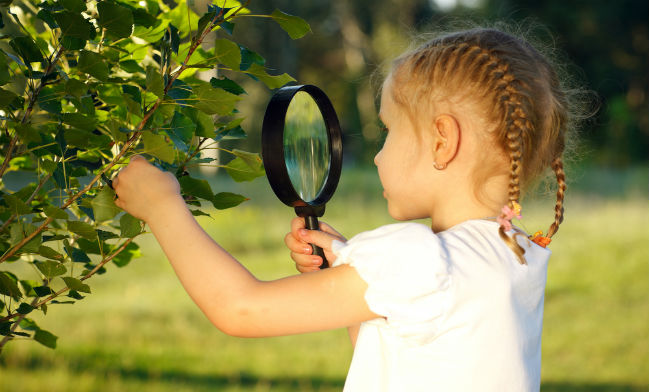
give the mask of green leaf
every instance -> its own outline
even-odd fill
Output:
[[[75,128],[87,131],[93,131],[96,127],[96,118],[91,116],[87,116],[80,113],[62,113],[62,122]]]
[[[10,45],[15,51],[23,60],[25,64],[45,61],[40,50],[38,47],[30,37],[16,37],[10,41]]]
[[[261,56],[255,52],[250,50],[246,47],[240,46],[241,55],[241,59],[240,70],[245,71],[249,69],[252,64],[257,64],[261,66],[265,66],[265,59]]]
[[[71,77],[65,84],[65,90],[66,94],[73,96],[80,99],[82,95],[86,94],[88,89],[85,83]]]
[[[26,303],[21,303],[18,308],[17,311],[19,313],[25,315],[30,313],[30,312],[34,310],[34,307]]]
[[[86,11],[86,2],[83,0],[60,0],[60,4],[66,9],[70,11],[79,13],[85,11]]]
[[[19,96],[14,93],[10,91],[0,88],[0,108],[5,108],[9,106],[9,105]]]
[[[139,250],[139,246],[133,242],[132,242],[127,245],[123,251],[119,253],[116,257],[111,260],[117,267],[122,267],[128,264],[132,259],[140,256],[141,254]]]
[[[77,300],[81,300],[86,297],[81,296],[78,292],[74,290],[70,290],[68,294],[68,297],[73,298]],[[65,304],[71,304],[75,302],[73,301],[62,301],[60,302],[56,301],[52,301],[52,303]]]
[[[91,262],[91,261],[87,254],[83,250],[73,247],[69,247],[65,249],[68,253],[70,257],[72,262],[83,263],[87,263]]]
[[[8,322],[0,322],[0,335],[5,336],[7,336],[11,334],[11,327],[13,324],[14,323],[10,321]]]
[[[101,230],[97,229],[99,230],[96,230],[98,237],[100,241],[105,241],[109,239],[119,238],[119,237],[116,233],[109,231]]]
[[[13,195],[9,194],[4,194],[4,199],[10,210],[14,214],[18,215],[22,215],[31,213],[31,209],[24,201]]]
[[[206,180],[197,179],[187,176],[182,176],[179,180],[182,192],[186,194],[207,200],[212,200],[214,196],[211,188],[209,184]]]
[[[266,71],[264,67],[257,64],[254,62],[246,72],[250,76],[263,82],[268,88],[273,89],[279,88],[290,82],[295,81],[291,76],[285,73],[281,75],[269,75]]]
[[[63,210],[60,208],[51,205],[44,207],[44,211],[46,215],[46,216],[50,217],[54,219],[68,219],[69,217],[67,213]]]
[[[216,89],[207,84],[203,84],[194,89],[197,99],[193,106],[205,113],[211,115],[217,114],[222,115],[229,115],[234,109],[236,102],[240,100],[241,98],[222,89]]]
[[[255,168],[259,167],[263,169],[263,162],[261,158],[258,153],[254,153],[235,149],[232,150],[232,154],[239,158],[243,160],[251,167],[255,167]]]
[[[156,23],[157,19],[146,11],[140,8],[132,9],[134,24],[148,28],[152,26]]]
[[[153,156],[167,163],[172,164],[174,163],[176,153],[174,149],[165,139],[164,135],[157,135],[150,132],[146,132],[142,134],[142,138],[144,145],[144,151],[143,152]]]
[[[180,112],[176,111],[168,129],[166,131],[176,147],[178,149],[184,152],[188,152],[188,145],[191,141],[196,130],[196,125],[191,119]]]
[[[91,225],[87,223],[79,221],[68,221],[67,226],[68,230],[85,238],[92,240],[96,240],[96,233],[95,228]]]
[[[114,202],[115,196],[115,192],[106,185],[93,199],[91,202],[96,223],[97,222],[101,222],[113,219],[122,210],[116,206]]]
[[[226,170],[232,179],[237,182],[250,181],[258,177],[264,176],[265,173],[261,159],[257,156],[258,161],[251,161],[250,159],[238,156],[225,166]]]
[[[118,4],[103,1],[97,4],[97,9],[99,13],[98,21],[100,26],[106,28],[106,31],[117,38],[128,38],[131,34],[133,30],[134,19],[131,10]]]
[[[62,107],[61,102],[62,94],[56,89],[49,87],[44,87],[41,91],[37,98],[37,101],[41,109],[53,114],[57,114],[61,113]]]
[[[24,330],[33,331],[40,329],[36,323],[36,322],[29,318],[25,318],[20,322],[19,326]]]
[[[58,24],[56,22],[53,17],[53,14],[49,11],[45,9],[40,9],[42,10],[39,10],[36,16],[43,21],[52,29],[58,28]]]
[[[302,37],[312,31],[308,23],[299,17],[287,14],[277,9],[276,8],[270,16],[278,23],[283,30],[287,32],[292,39],[298,39]]]
[[[224,76],[219,79],[213,77],[210,81],[211,85],[216,88],[221,88],[226,91],[236,95],[247,94],[246,92],[240,85]]]
[[[0,271],[0,294],[7,295],[17,300],[22,298],[22,293],[18,287],[16,280],[9,273],[4,271]]]
[[[67,272],[67,268],[62,264],[58,262],[50,260],[44,260],[46,261],[41,261],[34,263],[39,270],[44,275],[48,278],[51,278],[65,274]]]
[[[9,72],[9,68],[8,59],[4,53],[0,51],[0,85],[4,85],[5,84],[11,80],[11,76]]]
[[[41,134],[39,130],[33,127],[29,124],[17,124],[15,127],[16,132],[22,141],[27,144],[32,142],[41,144],[42,140]]]
[[[107,81],[109,71],[108,67],[105,63],[103,58],[100,54],[90,51],[85,50],[80,52],[78,63],[78,69],[82,72],[93,76],[99,80],[104,82]]]
[[[54,294],[54,292],[50,287],[46,286],[36,286],[38,287],[33,287],[35,293],[40,297],[44,297],[49,295]]]
[[[47,347],[52,349],[56,348],[57,336],[56,336],[49,332],[41,329],[38,329],[35,333],[33,338],[36,341]]]
[[[33,233],[37,229],[34,225],[24,222],[17,222],[13,224],[9,227],[10,235],[10,243],[13,247],[25,238]],[[22,253],[33,253],[38,252],[38,248],[42,241],[42,237],[40,233],[35,236],[29,241],[22,246],[19,252]]]
[[[77,292],[91,293],[91,291],[89,285],[82,283],[82,281],[76,278],[70,277],[62,277],[63,281],[65,282],[66,286],[72,290],[79,291]]]
[[[241,50],[237,44],[227,39],[216,39],[214,45],[214,56],[218,62],[224,65],[232,70],[238,70],[241,62]]]
[[[51,248],[43,245],[40,245],[38,249],[38,254],[39,254],[44,257],[49,259],[53,259],[61,261],[64,259],[64,256],[58,252]]]
[[[133,60],[127,60],[120,62],[119,65],[121,69],[127,71],[125,72],[133,73],[144,72],[144,69],[139,65],[137,61]]]
[[[94,38],[96,31],[92,24],[87,20],[78,12],[64,11],[52,14],[60,29],[63,36],[81,41],[85,41]]]
[[[195,136],[199,136],[211,138],[215,137],[214,128],[215,130],[214,122],[212,117],[200,111],[190,107],[183,108],[183,113],[187,115],[192,121],[196,126],[194,134]]]
[[[211,201],[215,208],[219,209],[219,210],[231,208],[236,206],[249,199],[241,195],[228,192],[221,192],[216,194],[215,194]]]
[[[156,68],[152,66],[148,66],[146,70],[146,87],[147,91],[151,92],[160,98],[164,98],[164,85],[162,77]]]
[[[37,296],[33,288],[37,286],[39,283],[35,281],[29,280],[20,280],[20,286],[22,286],[23,292],[29,297],[33,297]],[[0,310],[2,308],[1,304],[0,306]]]
[[[121,237],[127,238],[131,238],[141,233],[142,229],[140,220],[127,213],[125,213],[120,219],[120,226],[121,234],[120,232]]]

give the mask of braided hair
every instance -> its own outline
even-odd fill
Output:
[[[397,81],[393,90],[393,99],[408,110],[420,110],[417,103],[428,102],[427,108],[433,107],[435,98],[441,94],[452,95],[473,101],[492,128],[493,142],[509,158],[508,206],[513,209],[520,199],[522,189],[546,169],[551,168],[556,175],[557,189],[554,221],[547,232],[546,237],[550,238],[556,233],[563,219],[563,205],[566,186],[562,157],[564,150],[570,107],[567,96],[550,62],[524,40],[495,29],[473,29],[441,36],[427,42],[418,48],[397,58],[393,65],[392,77]],[[515,239],[506,234],[505,228],[502,224],[499,228],[499,235],[518,257],[519,261],[524,264],[524,250]]]

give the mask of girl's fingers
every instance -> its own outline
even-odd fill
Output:
[[[322,263],[322,259],[318,256],[313,256],[307,255],[291,252],[291,257],[294,261],[297,269],[301,272],[312,271],[317,270]]]
[[[316,230],[298,229],[298,237],[301,241],[318,246],[326,251],[331,251],[333,241],[339,238],[333,235],[322,231]]]
[[[288,233],[285,237],[285,243],[291,252],[310,255],[312,253],[312,249],[310,245],[296,238],[292,233]]]

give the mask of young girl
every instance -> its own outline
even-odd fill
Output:
[[[431,227],[415,223],[392,224],[356,236],[348,241],[324,223],[321,231],[306,231],[302,220],[296,218],[285,240],[300,271],[316,271],[272,281],[259,281],[203,231],[185,205],[174,176],[157,169],[141,157],[135,156],[115,181],[116,204],[147,223],[164,250],[186,290],[214,325],[230,335],[253,337],[281,335],[348,327],[355,349],[345,391],[538,391],[540,386],[541,333],[546,269],[550,251],[545,248],[562,221],[565,184],[561,158],[568,121],[568,101],[550,64],[526,42],[496,30],[476,29],[439,37],[398,58],[383,86],[380,116],[386,126],[387,140],[375,159],[390,215],[398,220],[431,218]],[[529,237],[510,222],[520,215],[519,197],[523,188],[549,166],[555,172],[558,186],[554,220],[546,233]],[[322,247],[334,268],[318,270],[321,258],[310,255],[310,242]]]

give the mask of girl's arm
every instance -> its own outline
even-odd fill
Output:
[[[116,204],[147,223],[167,256],[185,289],[213,324],[226,333],[237,336],[254,337],[284,335],[344,327],[377,317],[367,306],[363,297],[367,286],[352,267],[344,266],[267,282],[259,281],[228,253],[209,237],[196,221],[182,199],[176,179],[169,173],[164,173],[148,163],[144,158],[135,156],[113,184],[118,197]]]
[[[319,271],[319,267],[322,263],[321,257],[312,255],[312,249],[309,243],[311,237],[316,236],[320,242],[329,244],[328,247],[320,245],[323,249],[327,259],[331,264],[336,258],[331,249],[331,242],[335,240],[346,242],[345,238],[328,224],[323,222],[319,222],[321,232],[313,232],[305,230],[305,223],[304,218],[296,217],[291,221],[291,231],[285,237],[285,243],[291,252],[290,254],[295,263],[298,270],[303,273]],[[361,324],[355,324],[348,327],[348,332],[352,345],[354,347]]]

